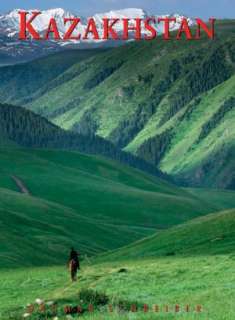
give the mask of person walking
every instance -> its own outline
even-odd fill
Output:
[[[77,272],[80,268],[80,263],[79,258],[80,254],[72,247],[70,252],[69,259],[69,265],[71,277],[72,282],[77,280]]]

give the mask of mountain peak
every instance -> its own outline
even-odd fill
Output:
[[[0,54],[6,54],[11,57],[22,57],[27,55],[35,57],[38,55],[38,51],[47,54],[56,50],[64,50],[65,47],[72,48],[95,48],[98,46],[106,46],[105,41],[98,41],[91,38],[87,41],[79,40],[75,40],[62,42],[49,41],[43,44],[34,41],[21,43],[18,38],[19,26],[19,11],[27,11],[31,13],[33,11],[41,11],[38,9],[22,9],[17,8],[6,14],[0,15],[0,41],[2,38],[2,45],[0,45]],[[141,8],[124,8],[117,10],[113,10],[93,15],[99,34],[102,35],[103,29],[103,18],[115,19],[114,18],[121,20],[114,25],[116,32],[121,34],[123,30],[123,25],[121,21],[125,18],[129,19],[132,24],[136,18],[145,19],[149,16],[154,17],[176,17],[176,23],[172,22],[170,25],[171,30],[176,30],[180,27],[182,19],[186,17],[178,14],[168,14],[163,16],[152,14],[148,14]],[[72,18],[77,15],[67,11],[63,8],[59,7],[56,8],[52,8],[45,10],[41,10],[42,14],[35,18],[32,24],[33,26],[38,32],[43,34],[48,27],[51,18],[56,18],[59,33],[64,34],[67,30],[69,24],[65,25],[64,20],[65,17]],[[82,34],[87,26],[87,19],[80,16],[81,20],[75,29],[73,34]],[[163,25],[157,25],[156,28],[159,34],[163,32]],[[115,42],[109,41],[108,46],[113,46]],[[194,24],[192,20],[188,19],[191,25]]]
[[[61,15],[65,13],[66,11],[62,8],[52,8],[44,11],[48,11],[46,12],[53,14],[61,14]]]
[[[125,9],[113,10],[107,12],[99,13],[98,13],[93,16],[95,17],[100,16],[98,17],[117,18],[133,18],[131,19],[139,18],[143,18],[147,16],[147,14],[143,9],[137,8],[123,8]]]

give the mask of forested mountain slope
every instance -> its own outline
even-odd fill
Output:
[[[26,147],[39,148],[50,148],[63,150],[77,150],[85,153],[102,155],[120,162],[134,167],[163,178],[168,179],[169,177],[147,162],[128,153],[121,151],[110,142],[100,137],[93,135],[84,135],[74,132],[65,130],[51,123],[47,119],[35,114],[31,111],[21,107],[4,104],[0,104],[0,136],[1,134],[0,146],[18,145]]]
[[[235,21],[217,21],[217,35],[215,40],[204,39],[199,41],[141,41],[100,53],[73,65],[49,81],[45,81],[36,88],[26,81],[30,94],[22,93],[21,85],[19,80],[22,75],[17,71],[12,78],[12,67],[5,68],[0,77],[0,92],[2,101],[23,104],[28,108],[45,116],[59,126],[87,135],[98,135],[110,141],[120,148],[139,156],[172,175],[179,181],[187,184],[230,188],[234,188],[234,165],[228,161],[234,153],[234,134],[231,123],[234,118],[234,107],[233,100],[234,94],[235,50]],[[225,127],[229,131],[221,137]],[[6,90],[7,86],[11,86],[11,93]],[[207,176],[209,170],[212,176]]]

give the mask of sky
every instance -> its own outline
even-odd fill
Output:
[[[96,13],[126,8],[140,8],[145,9],[148,13],[155,14],[178,13],[187,15],[191,17],[196,17],[207,18],[211,17],[222,18],[235,18],[235,0],[83,0],[28,0],[0,0],[0,12],[4,13],[16,8],[30,9],[35,8],[42,10],[50,8],[56,8],[60,7],[71,11],[79,16],[88,16]]]

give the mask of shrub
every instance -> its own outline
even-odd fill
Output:
[[[106,305],[109,301],[109,300],[108,296],[104,293],[100,293],[91,289],[82,289],[79,293],[79,300],[82,300],[83,302],[84,303],[91,304],[95,306],[102,306]]]

